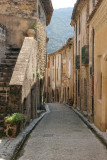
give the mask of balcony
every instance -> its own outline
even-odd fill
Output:
[[[80,69],[80,55],[76,55],[76,69]]]
[[[82,47],[82,57],[81,61],[82,65],[88,65],[89,63],[89,45],[84,45],[86,46]]]

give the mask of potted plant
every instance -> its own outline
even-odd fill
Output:
[[[35,37],[37,29],[38,29],[38,25],[31,25],[33,26],[29,29],[28,29],[27,33],[28,37]]]
[[[6,127],[6,131],[5,129],[6,135],[7,137],[12,138],[16,137],[20,131],[20,129],[21,123],[25,122],[25,116],[24,118],[23,114],[19,113],[14,113],[10,116],[6,117],[5,121]]]

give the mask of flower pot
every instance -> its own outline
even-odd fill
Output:
[[[34,29],[28,29],[27,33],[28,37],[35,37],[36,33]]]
[[[17,136],[20,131],[20,123],[6,123],[6,128],[5,132],[7,137],[11,138],[15,138]]]

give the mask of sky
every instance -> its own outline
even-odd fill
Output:
[[[52,2],[54,9],[65,8],[70,7],[74,7],[74,5],[76,1],[77,0],[52,0]]]

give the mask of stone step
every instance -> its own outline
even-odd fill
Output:
[[[0,127],[4,127],[4,120],[0,120]]]
[[[10,63],[15,64],[16,63],[16,59],[9,59],[5,58],[7,59],[3,59],[2,58],[1,63],[6,63],[6,64]]]
[[[15,51],[19,52],[20,50],[20,48],[9,46],[5,48],[10,51]]]
[[[5,53],[6,57],[8,55],[17,55],[18,57],[19,51],[13,51],[7,50]]]
[[[0,138],[4,136],[4,130],[5,132],[4,128],[5,127],[0,127]]]
[[[6,97],[3,97],[4,99],[0,101],[0,106],[4,107],[7,106],[8,101],[6,101]]]
[[[0,87],[8,87],[9,86],[9,82],[0,82]]]
[[[0,120],[4,120],[5,116],[4,114],[0,114]]]
[[[0,77],[0,82],[10,82],[11,77]]]
[[[8,55],[7,54],[6,59],[12,59],[16,60],[18,56],[16,55]]]
[[[2,113],[6,112],[7,107],[5,106],[1,106],[0,104],[0,113]]]
[[[16,65],[12,63],[1,63],[0,66],[0,68],[4,68],[3,67],[5,68],[6,67],[14,67]]]
[[[12,73],[14,68],[12,67],[0,67],[0,72],[11,73]]]
[[[12,72],[8,73],[9,72],[0,72],[0,77],[11,77],[12,76]]]
[[[0,91],[5,91],[5,92],[10,90],[10,87],[0,87]]]

